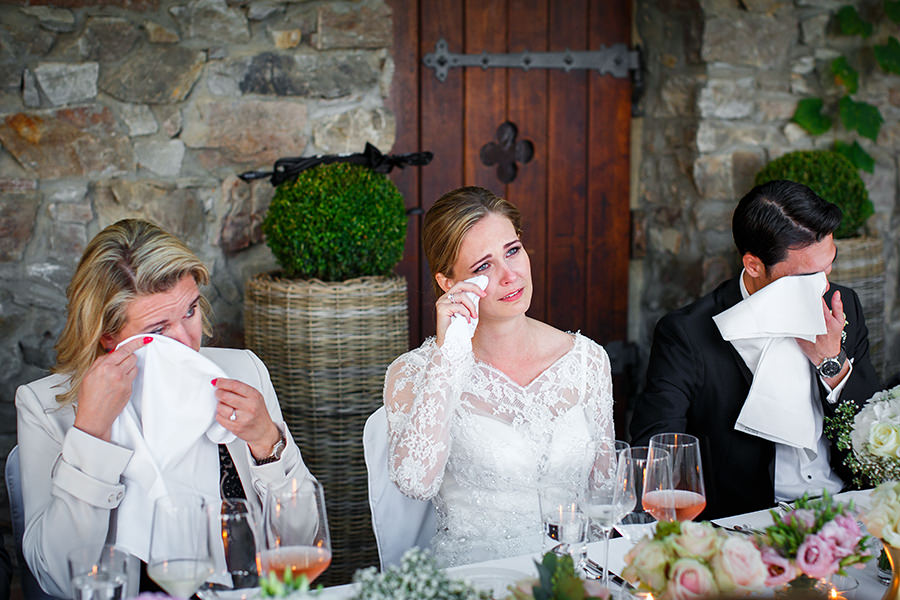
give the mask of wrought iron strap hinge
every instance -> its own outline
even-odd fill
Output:
[[[507,68],[538,69],[561,69],[568,71],[575,69],[590,69],[619,78],[627,78],[632,71],[639,75],[641,63],[639,49],[631,50],[624,44],[620,43],[590,51],[535,52],[525,51],[517,53],[495,54],[484,52],[480,54],[459,54],[449,52],[447,43],[443,38],[437,41],[434,52],[426,54],[423,61],[426,66],[433,69],[438,80],[442,82],[446,79],[449,69],[455,67]]]

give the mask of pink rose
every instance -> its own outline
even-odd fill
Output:
[[[833,543],[817,535],[808,535],[797,551],[796,563],[798,568],[812,578],[825,578],[836,572],[839,567],[839,559],[835,557],[835,547]]]
[[[787,525],[792,525],[792,519],[795,519],[800,527],[809,530],[815,525],[815,514],[813,510],[807,509],[796,509],[782,516],[782,522]]]
[[[704,564],[697,560],[688,558],[681,558],[674,562],[671,569],[669,582],[666,597],[672,600],[688,600],[705,597],[718,592],[713,574]]]
[[[861,538],[862,534],[855,519],[845,515],[838,515],[831,521],[825,524],[819,532],[819,536],[833,545],[835,557],[839,559],[849,556],[855,553],[857,545]]]
[[[687,521],[681,523],[681,533],[669,540],[670,547],[678,557],[697,557],[706,559],[715,554],[718,548],[719,540],[716,530],[708,523]]]
[[[764,588],[768,575],[767,568],[756,545],[750,540],[741,536],[729,536],[721,545],[719,553],[712,559],[712,566],[716,581],[721,591],[728,592],[738,589],[747,590],[758,590]]]
[[[770,547],[764,547],[761,553],[761,558],[766,567],[767,575],[765,582],[766,587],[777,587],[785,584],[795,578],[797,574],[795,568],[787,558],[781,556],[777,551]]]

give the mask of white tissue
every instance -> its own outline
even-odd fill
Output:
[[[448,356],[457,357],[471,352],[471,341],[478,323],[478,318],[467,320],[465,315],[455,314],[451,318],[451,322],[445,333],[442,349]],[[484,275],[478,275],[465,281],[474,284],[484,291],[490,279]],[[480,298],[477,294],[470,292],[465,292],[475,305],[477,311]]]

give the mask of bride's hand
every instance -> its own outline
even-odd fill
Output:
[[[477,307],[465,292],[471,292],[482,298],[487,294],[475,284],[460,280],[436,300],[436,342],[439,347],[443,345],[446,331],[450,324],[453,314],[463,315],[468,321],[478,317]]]

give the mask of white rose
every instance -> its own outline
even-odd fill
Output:
[[[900,428],[896,425],[883,422],[878,422],[872,427],[869,434],[868,445],[869,450],[873,455],[887,457],[896,457],[900,458]]]

